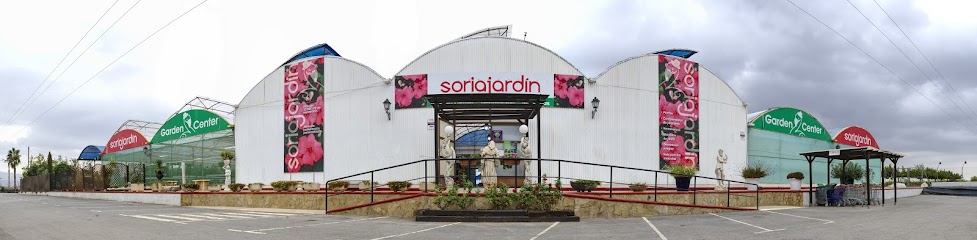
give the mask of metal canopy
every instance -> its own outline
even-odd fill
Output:
[[[500,121],[513,120],[522,123],[537,116],[541,108],[549,95],[511,94],[451,94],[449,95],[430,95],[426,96],[428,100],[434,108],[436,113],[440,119],[450,122],[466,122],[473,121],[477,122],[492,121]]]
[[[816,151],[800,153],[800,155],[808,157],[813,157],[828,158],[836,160],[859,160],[870,159],[893,158],[902,158],[904,155],[897,153],[887,151],[868,147],[859,147],[857,148],[852,148]],[[831,155],[832,151],[836,151],[837,155]]]
[[[806,158],[809,163],[809,175],[813,173],[813,161],[817,158],[826,158],[829,167],[828,178],[830,185],[830,164],[832,160],[842,160],[844,165],[853,160],[866,160],[865,171],[866,206],[871,205],[871,191],[869,162],[872,158],[880,160],[884,169],[884,164],[887,159],[896,164],[898,160],[905,155],[869,147],[858,147],[856,148],[834,149],[798,153]],[[809,203],[814,204],[813,177],[809,179],[809,195]],[[898,188],[895,180],[895,174],[893,174],[893,184],[895,197],[893,199],[897,204],[898,196]],[[885,201],[885,180],[883,175],[882,184],[882,197],[881,202],[884,207]]]

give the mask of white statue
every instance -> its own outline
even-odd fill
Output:
[[[717,163],[715,171],[717,179],[719,179],[716,186],[715,185],[715,190],[727,190],[728,186],[726,185],[724,171],[724,165],[727,161],[727,157],[722,149],[719,149],[717,157]]]
[[[444,134],[440,137],[440,151],[439,151],[441,158],[453,159],[457,157],[452,143],[454,139],[453,138],[453,133],[454,129],[450,126],[446,126],[444,130]],[[440,160],[440,166],[441,174],[445,179],[445,187],[451,187],[454,182],[454,175],[455,171],[454,166],[455,160]]]
[[[482,183],[486,186],[491,185],[495,185],[497,181],[497,176],[496,166],[498,163],[498,158],[502,157],[504,153],[498,150],[496,146],[495,142],[490,139],[489,138],[488,145],[481,149],[481,155],[484,159],[482,165]]]
[[[519,129],[523,136],[520,141],[519,157],[525,159],[532,158],[532,150],[530,147],[529,137],[525,134],[528,133],[528,126],[522,124]],[[530,177],[532,173],[532,161],[524,160],[520,162],[522,162],[524,170],[523,172],[524,182],[528,183],[532,182]]]
[[[230,189],[229,185],[231,182],[231,173],[230,160],[223,160],[224,162],[224,167],[223,165],[225,180],[224,185],[225,191],[230,191]]]

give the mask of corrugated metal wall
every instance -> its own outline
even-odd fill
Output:
[[[283,69],[278,69],[262,81],[242,101],[237,112],[236,136],[238,159],[237,175],[242,182],[266,182],[287,179],[320,181],[425,158],[433,158],[434,131],[427,128],[427,121],[433,118],[433,108],[391,109],[391,120],[387,120],[381,101],[394,98],[393,84],[383,83],[383,78],[365,66],[345,59],[326,57],[326,84],[324,153],[325,157],[325,176],[308,174],[283,174],[283,113],[282,107]],[[614,66],[593,83],[586,84],[585,109],[544,108],[541,114],[542,126],[542,157],[643,168],[658,169],[658,130],[657,55],[649,55],[630,59]],[[508,72],[583,74],[559,55],[532,43],[512,38],[480,37],[453,41],[429,51],[408,65],[395,75],[470,72]],[[721,80],[704,68],[700,68],[701,175],[714,176],[716,151],[722,147],[730,158],[725,168],[727,178],[742,179],[733,170],[746,163],[746,139],[739,136],[746,133],[746,109],[738,96]],[[567,177],[608,181],[610,169],[563,165],[560,172]],[[377,181],[402,180],[421,176],[424,170],[420,166],[396,171],[388,171],[375,176]],[[627,183],[640,181],[652,183],[655,175],[619,170],[614,171],[615,182]],[[602,102],[595,118],[591,119],[591,100],[597,96]],[[546,175],[556,176],[556,164],[544,164]],[[536,146],[536,120],[530,124],[532,146]],[[661,175],[658,183],[672,182],[671,176]],[[353,178],[362,181],[370,176]],[[433,165],[428,170],[433,174]]]

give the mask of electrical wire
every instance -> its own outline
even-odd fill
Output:
[[[27,124],[20,128],[17,132],[12,135],[15,136],[52,110],[69,97],[96,77],[139,46],[154,36],[167,27],[195,9],[204,3],[205,3],[209,0],[204,0],[181,14],[142,40],[97,72],[91,77],[70,92],[49,108],[40,115],[32,120]]]
[[[53,74],[64,62],[77,47],[88,35],[94,28],[120,0],[116,0],[109,8],[105,10],[99,18],[73,46],[65,55],[59,62],[49,73],[45,78],[33,91],[24,102],[18,108],[11,116],[5,124],[0,125],[0,129],[10,124],[15,117],[21,113],[21,109],[26,111],[25,107],[27,103],[32,99],[37,92],[47,81]]]
[[[790,4],[821,24],[843,39],[862,53],[875,62],[892,75],[907,85],[917,93],[932,104],[958,123],[962,125],[965,129],[977,135],[977,132],[972,129],[951,114],[945,109],[941,107],[910,83],[900,76],[896,74],[888,67],[883,64],[877,59],[855,44],[849,39],[813,15],[790,0],[785,0]]]

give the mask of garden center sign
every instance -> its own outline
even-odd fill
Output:
[[[856,126],[852,126],[844,129],[837,133],[834,138],[834,141],[838,143],[856,147],[862,147],[866,146],[873,147],[877,149],[881,149],[871,133],[864,129],[860,127]]]
[[[832,141],[832,138],[827,131],[817,119],[804,111],[793,108],[777,108],[766,111],[756,118],[752,123],[754,128],[766,130],[797,136],[810,138],[827,141]]]
[[[196,109],[192,109],[177,114],[165,122],[153,137],[152,142],[156,143],[168,141],[223,130],[229,129],[229,123],[223,118],[209,111]]]
[[[148,144],[148,142],[142,134],[134,130],[130,129],[125,129],[118,132],[111,137],[109,141],[106,145],[103,151],[103,154],[106,154],[130,149],[144,146]]]

